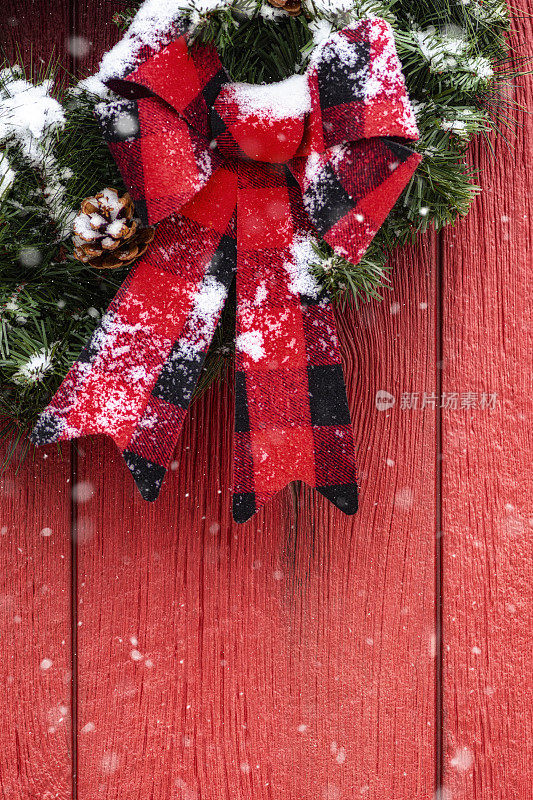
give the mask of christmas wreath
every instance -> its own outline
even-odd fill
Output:
[[[370,0],[211,0],[148,0],[139,8],[115,15],[114,22],[126,33],[121,41],[103,60],[98,73],[75,83],[64,80],[57,65],[42,74],[27,74],[19,65],[5,64],[0,77],[0,412],[6,421],[1,434],[12,439],[7,459],[46,407],[93,332],[136,259],[151,248],[154,230],[133,198],[105,140],[95,110],[115,97],[109,77],[139,61],[144,52],[162,47],[179,25],[186,33],[188,48],[213,46],[232,81],[266,85],[304,74],[331,36],[361,20],[382,19],[391,26],[420,137],[412,146],[423,157],[395,206],[356,265],[325,241],[314,241],[310,275],[322,291],[341,302],[380,297],[389,280],[387,260],[392,249],[432,226],[438,230],[466,213],[478,190],[464,155],[473,136],[498,129],[506,119],[506,101],[500,89],[514,77],[508,41],[509,14],[502,0],[386,0],[377,3]],[[196,387],[197,393],[224,370],[233,357],[235,306],[230,294]],[[135,134],[135,120],[126,112],[120,120],[122,139]]]

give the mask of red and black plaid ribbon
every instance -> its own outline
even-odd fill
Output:
[[[397,139],[416,139],[418,135],[389,25],[376,18],[354,24],[333,35],[313,59],[305,76],[267,88],[263,96],[282,100],[268,112],[260,105],[262,88],[231,84],[212,46],[188,46],[186,34],[178,35],[157,51],[145,47],[135,68],[125,78],[109,81],[109,87],[123,98],[100,109],[103,131],[141,217],[149,224],[159,223],[153,244],[128,276],[100,324],[35,427],[32,438],[38,445],[92,433],[107,433],[116,441],[144,499],[156,499],[235,272],[237,276],[235,455],[233,515],[239,523],[250,518],[270,497],[293,479],[304,480],[349,515],[358,509],[353,436],[332,309],[328,297],[318,291],[309,269],[315,258],[312,244],[320,236],[340,254],[357,264],[421,159]]]

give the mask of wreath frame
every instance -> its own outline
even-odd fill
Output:
[[[355,266],[333,254],[325,244],[317,250],[316,277],[340,303],[341,314],[346,303],[380,298],[390,283],[390,253],[430,228],[437,231],[465,215],[480,189],[474,182],[475,172],[465,160],[472,138],[501,132],[509,123],[510,100],[503,92],[518,74],[509,40],[510,14],[503,0],[304,0],[302,16],[293,17],[261,0],[185,0],[176,0],[176,14],[187,19],[190,44],[213,42],[232,79],[254,83],[278,81],[304,69],[314,44],[354,20],[371,15],[383,17],[391,24],[421,136],[415,147],[425,158],[361,262]],[[0,435],[10,439],[5,465],[56,390],[127,273],[127,269],[99,272],[74,259],[69,225],[82,200],[109,185],[126,190],[94,118],[94,107],[107,92],[98,75],[73,82],[59,63],[51,63],[41,74],[27,75],[18,65],[5,64],[0,76],[0,110],[14,80],[46,88],[47,95],[61,106],[61,122],[46,129],[40,142],[42,159],[32,161],[15,135],[1,137],[0,172],[0,413],[5,419]],[[228,302],[198,385],[197,394],[226,372],[232,358],[234,303]],[[139,12],[138,6],[112,16],[120,30],[133,31],[140,14],[157,8],[157,0],[148,0]],[[51,197],[46,163],[52,163],[57,197]]]

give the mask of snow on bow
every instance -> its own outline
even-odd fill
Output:
[[[150,224],[159,223],[154,243],[125,281],[98,328],[36,425],[32,439],[39,444],[91,433],[107,433],[116,441],[144,498],[154,500],[158,494],[234,274],[237,278],[235,451],[233,512],[236,521],[245,521],[292,478],[306,481],[348,514],[357,510],[357,488],[353,438],[332,308],[310,274],[314,240],[320,236],[342,255],[357,264],[421,159],[397,139],[416,139],[418,135],[389,26],[377,18],[352,24],[329,38],[314,56],[306,73],[266,87],[231,83],[212,46],[189,46],[183,30],[157,50],[147,46],[129,74],[106,81],[122,99],[100,108],[103,131],[139,213]]]

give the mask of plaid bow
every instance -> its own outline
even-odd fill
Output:
[[[362,20],[333,35],[316,53],[305,75],[264,87],[231,83],[212,46],[189,46],[182,30],[157,51],[145,46],[134,69],[126,77],[108,81],[109,87],[123,98],[98,109],[104,134],[140,215],[149,224],[159,223],[153,245],[128,276],[93,335],[34,428],[32,439],[41,444],[88,434],[107,433],[116,441],[144,499],[157,497],[235,271],[237,275],[235,442],[233,513],[236,521],[244,522],[292,479],[304,480],[349,515],[357,511],[357,488],[353,438],[332,306],[309,270],[316,257],[313,244],[320,236],[340,254],[357,264],[421,159],[393,137],[416,139],[418,135],[389,26],[382,19]]]

